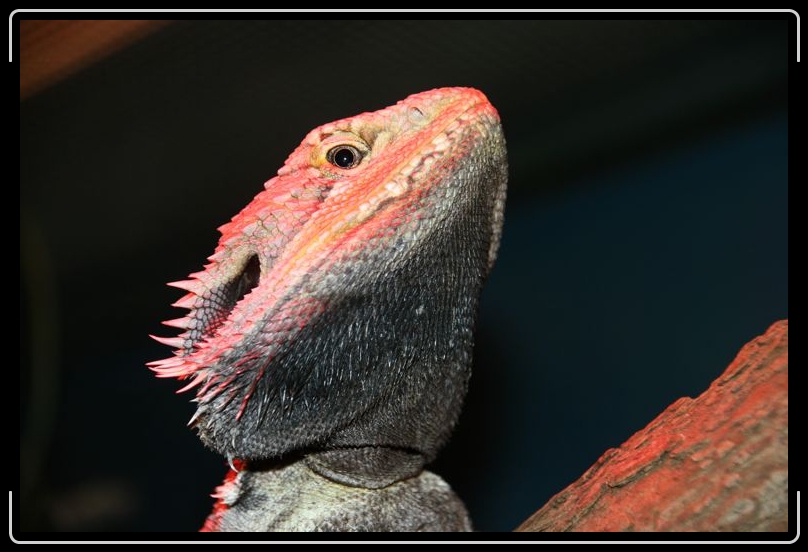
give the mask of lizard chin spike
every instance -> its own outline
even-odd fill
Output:
[[[185,340],[181,337],[163,337],[152,335],[150,333],[149,337],[157,342],[177,349],[182,347]]]

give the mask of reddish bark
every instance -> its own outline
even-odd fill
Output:
[[[648,426],[634,435],[618,449],[610,449],[577,481],[558,494],[519,527],[520,531],[788,531],[788,320],[774,323],[765,334],[746,345],[723,374],[697,399],[681,398],[670,406]]]

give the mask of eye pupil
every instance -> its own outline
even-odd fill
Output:
[[[351,150],[347,148],[341,148],[337,150],[334,156],[335,164],[343,168],[347,168],[353,165],[355,160],[355,156]]]
[[[358,165],[361,160],[361,153],[353,146],[342,145],[332,148],[327,154],[327,158],[330,163],[340,168],[349,169]]]

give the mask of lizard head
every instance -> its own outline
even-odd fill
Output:
[[[171,285],[187,292],[174,306],[190,310],[185,316],[164,323],[182,331],[177,337],[155,339],[176,349],[174,356],[149,364],[158,376],[188,380],[181,391],[195,389],[197,409],[189,425],[195,427],[204,443],[230,458],[256,459],[276,457],[292,451],[333,447],[389,447],[413,451],[428,461],[447,437],[458,416],[469,378],[474,324],[481,285],[496,255],[501,229],[507,172],[504,141],[497,113],[481,92],[466,88],[446,88],[413,95],[391,107],[330,123],[313,130],[251,203],[222,227],[219,244],[203,270]]]

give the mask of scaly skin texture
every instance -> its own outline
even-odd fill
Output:
[[[175,356],[149,364],[158,376],[189,380],[183,390],[196,389],[197,410],[191,421],[203,442],[241,468],[206,525],[206,530],[469,529],[464,507],[442,480],[421,470],[446,440],[458,416],[470,376],[473,329],[481,285],[495,259],[501,231],[507,175],[506,151],[497,113],[481,92],[466,88],[445,88],[414,95],[388,108],[327,124],[312,131],[249,205],[220,229],[223,237],[205,269],[173,285],[189,292],[174,305],[191,309],[185,317],[165,323],[184,331],[176,338],[155,338],[177,349]],[[320,506],[301,508],[291,497]]]

